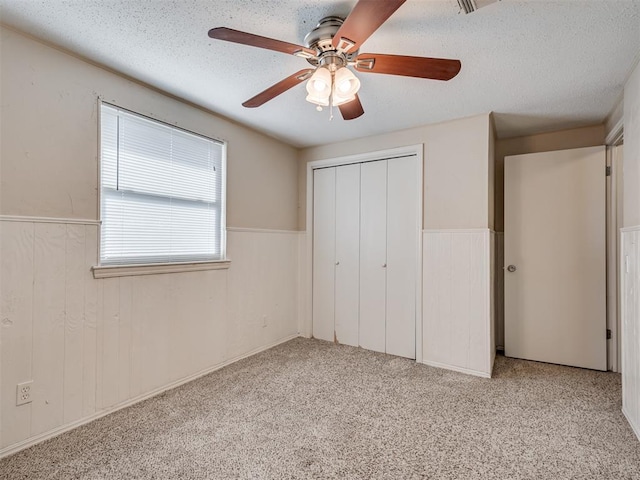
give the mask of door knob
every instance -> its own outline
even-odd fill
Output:
[[[508,271],[511,272],[515,272],[517,269],[515,265],[509,265],[507,268]]]
[[[335,264],[337,266],[341,263],[338,261],[336,261]]]
[[[387,264],[385,263],[381,266],[384,268],[388,267],[387,266]]]

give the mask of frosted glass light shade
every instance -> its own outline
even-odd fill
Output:
[[[333,101],[333,105],[336,106],[342,105],[349,102],[353,100],[355,100],[355,93],[354,95],[346,96],[341,95],[336,91],[334,89]]]
[[[321,67],[318,68],[307,82],[306,87],[308,94],[306,100],[317,105],[328,106],[332,87],[332,79],[331,74],[327,68]]]
[[[329,97],[325,98],[315,95],[310,94],[306,96],[306,100],[311,103],[321,106],[328,106],[329,104]]]
[[[334,87],[334,95],[342,97],[353,97],[358,91],[360,87],[360,81],[348,68],[342,67],[335,72]]]

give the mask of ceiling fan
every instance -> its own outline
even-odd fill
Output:
[[[210,29],[208,33],[210,38],[262,48],[298,56],[307,60],[313,68],[303,69],[284,79],[241,104],[249,108],[258,107],[302,82],[308,80],[306,87],[308,93],[306,100],[317,105],[317,109],[321,110],[323,106],[337,106],[345,120],[355,119],[365,113],[357,93],[361,83],[348,67],[352,67],[358,72],[387,74],[448,81],[457,75],[461,67],[460,60],[381,54],[359,53],[359,46],[392,15],[406,0],[359,0],[346,19],[334,16],[324,17],[304,39],[305,46],[298,45],[223,27]]]

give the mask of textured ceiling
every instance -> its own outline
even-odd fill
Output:
[[[461,73],[450,82],[445,82],[357,72],[362,84],[360,95],[366,114],[358,119],[344,122],[339,113],[329,122],[329,111],[318,112],[305,99],[304,85],[297,86],[258,109],[245,109],[240,103],[308,64],[303,59],[262,49],[212,40],[207,35],[209,28],[223,26],[298,44],[324,15],[346,16],[355,4],[353,0],[0,0],[1,22],[56,45],[297,146],[307,146],[378,134],[493,111],[499,136],[503,138],[601,122],[619,99],[624,83],[640,51],[640,0],[501,0],[468,15],[461,14],[456,0],[409,0],[361,46],[360,51],[461,59]]]

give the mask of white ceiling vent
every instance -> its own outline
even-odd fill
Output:
[[[466,14],[471,13],[478,9],[501,0],[457,0],[460,8]]]

